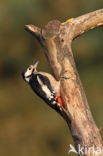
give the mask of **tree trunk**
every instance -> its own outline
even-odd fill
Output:
[[[75,147],[79,153],[78,146],[84,147],[88,147],[88,151],[87,152],[85,150],[77,155],[84,156],[88,156],[103,155],[101,152],[103,153],[103,143],[98,129],[94,121],[84,92],[75,64],[71,47],[72,41],[78,36],[90,29],[103,25],[103,9],[102,9],[84,15],[67,21],[63,23],[57,20],[51,21],[43,28],[41,29],[33,25],[26,25],[26,30],[32,33],[39,41],[44,48],[45,49],[45,53],[47,57],[53,72],[56,79],[59,80],[61,74],[63,73],[63,76],[69,78],[67,79],[63,79],[61,82],[61,96],[63,100],[65,108],[64,107],[67,117],[68,117],[66,120],[69,126],[74,142]],[[98,152],[98,153],[89,152],[89,148],[91,148],[93,147],[96,152]],[[101,150],[100,152],[99,154],[99,150]]]

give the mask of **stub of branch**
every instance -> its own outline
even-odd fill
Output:
[[[45,49],[45,53],[47,57],[54,74],[57,81],[60,77],[61,73],[64,73],[63,77],[68,77],[68,79],[64,79],[61,83],[61,95],[65,106],[64,108],[67,114],[68,120],[66,120],[69,126],[74,142],[76,148],[78,151],[78,143],[82,147],[89,146],[87,147],[92,147],[94,146],[95,148],[99,147],[103,153],[103,148],[102,139],[99,133],[99,131],[93,119],[86,97],[77,72],[72,52],[71,45],[73,39],[85,32],[96,27],[102,26],[103,24],[103,9],[102,9],[84,15],[73,19],[62,24],[62,23],[57,20],[51,21],[43,28],[41,29],[33,25],[28,25],[26,26],[26,30],[33,34],[40,42],[44,48]],[[89,154],[81,154],[81,156],[92,156],[96,155],[91,153]],[[100,155],[98,152],[98,156]]]
[[[31,24],[32,25],[25,25],[25,30],[29,32],[38,39],[40,38],[41,34],[41,29]]]

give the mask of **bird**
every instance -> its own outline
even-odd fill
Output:
[[[37,67],[39,62],[38,61],[33,65],[28,65],[30,66],[26,68],[26,69],[22,74],[23,80],[24,78],[25,82],[27,82],[34,92],[47,103],[47,104],[58,112],[61,113],[62,110],[63,112],[63,106],[64,108],[62,97],[61,99],[60,92],[60,81],[57,81],[51,74],[44,72],[39,72],[37,71]]]

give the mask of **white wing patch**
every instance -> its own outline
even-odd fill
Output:
[[[42,89],[46,94],[46,95],[48,99],[51,95],[51,92],[48,87],[44,84],[43,83],[41,79],[40,80],[39,76],[37,76],[37,79],[42,88]]]

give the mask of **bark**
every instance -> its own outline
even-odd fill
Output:
[[[79,77],[75,64],[71,47],[72,41],[77,37],[89,30],[103,25],[103,9],[101,9],[81,16],[69,21],[69,20],[63,23],[57,20],[51,21],[44,27],[43,28],[39,28],[33,25],[27,25],[25,26],[26,30],[36,37],[45,50],[45,53],[47,57],[55,77],[58,81],[60,79],[60,75],[63,74],[64,77],[68,77],[68,79],[63,79],[61,82],[61,96],[63,100],[65,107],[64,109],[66,113],[67,117],[67,119],[64,114],[64,116],[69,126],[74,142],[75,147],[78,151],[78,144],[79,144],[83,147],[87,146],[90,147],[95,147],[95,149],[99,147],[103,153],[103,144],[101,136],[92,116],[86,97]],[[96,155],[92,153],[88,154],[81,153],[80,155],[83,156],[93,156]]]

